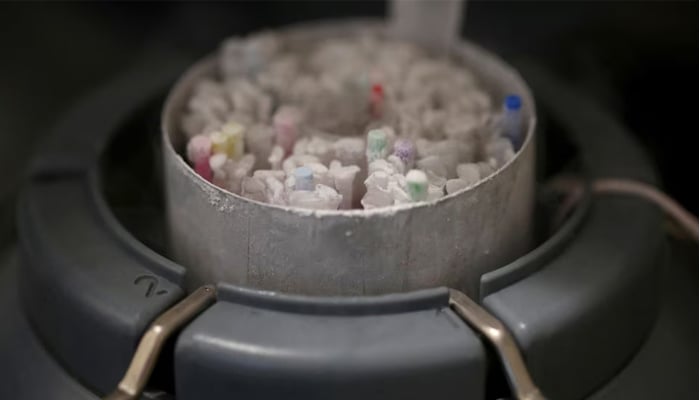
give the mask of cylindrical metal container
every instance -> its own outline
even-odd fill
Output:
[[[462,41],[453,51],[454,58],[468,66],[480,80],[483,88],[498,100],[511,92],[522,96],[527,137],[513,159],[489,177],[476,185],[428,204],[416,204],[386,209],[317,211],[269,205],[244,198],[221,189],[200,178],[175,150],[184,147],[185,137],[179,126],[180,118],[194,84],[202,78],[217,76],[216,59],[210,57],[193,66],[177,83],[167,98],[162,119],[167,211],[172,257],[186,267],[190,287],[204,283],[226,282],[259,289],[311,295],[364,295],[390,293],[446,285],[476,296],[480,276],[512,260],[526,251],[531,243],[531,225],[534,196],[534,139],[535,115],[533,98],[519,75],[497,58],[473,45]],[[385,24],[365,21],[335,22],[289,28],[283,33],[299,43],[371,30],[385,32]]]

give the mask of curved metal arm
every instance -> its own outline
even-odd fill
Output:
[[[148,381],[157,361],[163,346],[172,333],[192,319],[214,301],[216,297],[216,290],[214,286],[207,285],[197,289],[184,299],[159,316],[150,326],[142,338],[125,375],[114,392],[105,397],[104,400],[124,400],[137,399],[140,395]]]
[[[496,351],[504,368],[505,373],[513,394],[518,400],[546,400],[539,389],[534,383],[525,364],[518,347],[513,337],[504,325],[495,317],[463,293],[454,289],[450,289],[449,304],[458,315],[470,326],[486,338]]]

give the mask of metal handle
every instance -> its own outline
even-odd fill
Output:
[[[188,322],[212,303],[216,297],[216,290],[214,286],[207,285],[197,289],[184,299],[159,316],[151,325],[143,336],[133,357],[126,373],[115,391],[103,398],[105,400],[131,400],[139,397],[149,379],[164,344],[173,332]]]
[[[546,400],[539,389],[534,383],[525,364],[518,347],[513,337],[504,325],[495,317],[463,293],[454,289],[450,289],[449,304],[458,315],[470,326],[486,338],[496,351],[502,364],[513,395],[519,400]]]

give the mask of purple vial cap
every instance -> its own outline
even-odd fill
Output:
[[[394,154],[405,162],[412,159],[415,155],[415,149],[413,144],[410,140],[404,139],[398,139],[394,144]]]

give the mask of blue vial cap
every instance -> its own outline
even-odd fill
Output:
[[[312,179],[313,177],[313,172],[309,167],[303,166],[295,169],[294,174],[296,179]]]
[[[508,95],[505,99],[504,103],[505,107],[507,110],[516,111],[520,109],[522,104],[522,102],[520,96],[516,95]]]
[[[313,190],[313,171],[309,167],[303,166],[297,168],[294,170],[295,182],[295,190]]]

